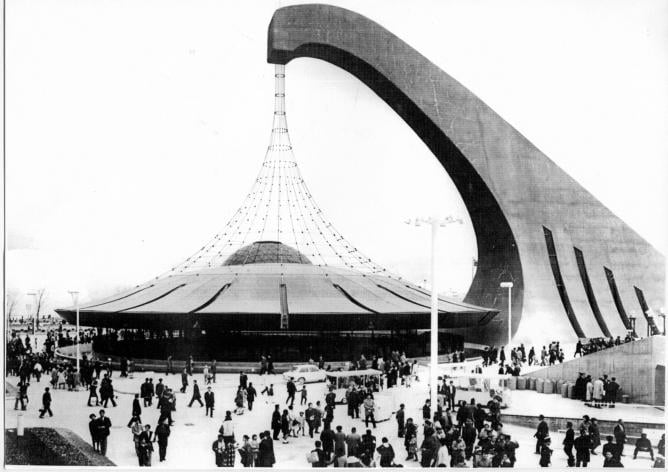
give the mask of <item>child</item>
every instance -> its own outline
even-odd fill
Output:
[[[304,411],[300,412],[298,417],[295,419],[293,429],[293,433],[296,438],[297,436],[298,438],[300,431],[302,436],[305,436],[305,416]]]
[[[257,462],[259,454],[259,444],[257,434],[253,434],[250,442],[251,450],[253,458],[253,464],[257,464]]]
[[[261,392],[261,394],[267,394],[267,399],[265,399],[265,404],[267,404],[271,401],[273,401],[272,396],[273,398],[274,393],[273,388],[273,384],[270,384],[270,386],[265,386],[265,387]]]
[[[301,396],[300,405],[303,405],[307,403],[307,390],[305,384],[302,388],[301,392]]]

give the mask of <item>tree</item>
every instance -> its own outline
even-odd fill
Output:
[[[39,317],[40,311],[42,307],[45,303],[47,298],[47,293],[45,288],[40,288],[42,289],[37,290],[35,300],[36,298],[36,310],[35,312],[38,319]]]
[[[19,299],[18,293],[14,291],[8,291],[6,297],[6,315],[8,320],[11,319],[16,309],[17,304]]]

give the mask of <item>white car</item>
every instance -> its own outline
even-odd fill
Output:
[[[314,365],[308,364],[304,365],[297,365],[293,366],[293,370],[284,373],[283,376],[286,380],[290,380],[292,378],[299,383],[324,382],[326,379],[326,372]]]

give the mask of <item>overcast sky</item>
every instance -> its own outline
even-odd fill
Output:
[[[273,66],[266,63],[266,30],[276,7],[300,2],[195,0],[9,0],[6,12],[6,148],[7,288],[20,292],[45,287],[52,307],[70,304],[67,290],[80,289],[83,301],[140,283],[179,263],[221,229],[246,195],[262,161],[270,133],[273,102]],[[489,0],[435,1],[343,0],[329,2],[358,11],[389,29],[465,85],[663,253],[667,250],[668,98],[668,4],[664,1],[505,1]],[[404,225],[406,218],[435,214],[465,217],[466,225],[446,229],[441,236],[439,289],[466,292],[471,278],[471,261],[476,255],[475,239],[462,202],[446,173],[408,126],[362,83],[344,71],[315,59],[298,59],[286,67],[288,122],[297,160],[317,202],[343,235],[378,263],[419,283],[428,274],[429,231]]]

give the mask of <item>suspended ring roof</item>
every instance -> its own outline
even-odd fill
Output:
[[[430,325],[430,293],[409,282],[379,274],[366,274],[346,268],[319,266],[307,263],[266,263],[257,261],[247,265],[230,265],[157,279],[107,298],[80,305],[80,321],[85,326],[174,329],[199,321],[202,326],[249,330],[279,330],[281,313],[288,314],[289,330],[428,329]],[[499,312],[439,296],[439,323],[442,328],[460,328],[487,324]],[[75,307],[56,310],[67,321],[74,321],[76,316]],[[272,247],[263,243],[259,247]]]

